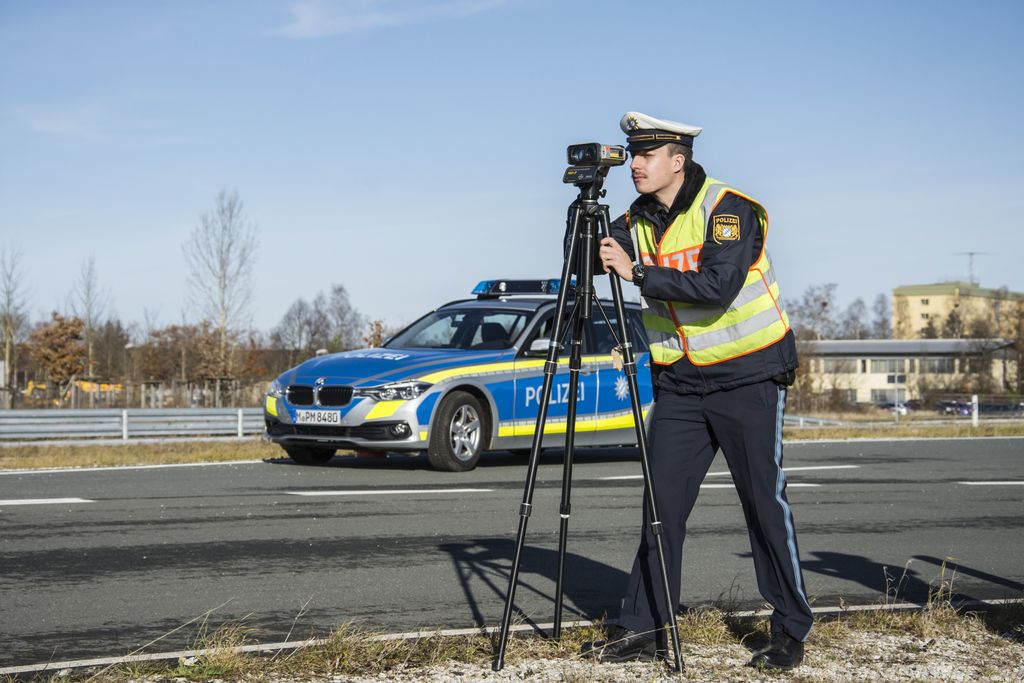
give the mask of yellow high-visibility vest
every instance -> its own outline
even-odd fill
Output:
[[[726,306],[667,301],[644,297],[643,321],[649,337],[652,359],[656,364],[669,365],[686,355],[695,366],[711,365],[752,353],[779,341],[790,328],[789,319],[781,304],[779,292],[765,244],[767,239],[768,217],[762,205],[744,194],[715,179],[707,178],[688,210],[678,215],[658,243],[652,222],[640,217],[630,221],[639,257],[645,265],[675,268],[682,272],[700,269],[700,253],[708,233],[708,223],[712,212],[726,194],[731,193],[748,200],[754,208],[762,234],[762,251],[750,268],[741,289],[733,301]],[[728,216],[716,217],[713,239],[722,242],[738,239],[740,225]]]

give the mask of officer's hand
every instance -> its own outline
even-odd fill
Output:
[[[601,242],[599,250],[599,256],[605,272],[609,272],[613,270],[623,279],[630,282],[632,281],[632,268],[633,264],[628,255],[622,248],[620,244],[612,237],[605,237]]]

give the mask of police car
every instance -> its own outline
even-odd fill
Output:
[[[474,469],[483,451],[504,450],[528,453],[536,426],[548,344],[560,280],[532,281],[497,280],[481,282],[473,291],[477,298],[449,302],[420,318],[379,347],[315,357],[281,374],[271,385],[264,401],[266,434],[300,464],[324,464],[339,449],[416,454],[425,451],[433,468],[457,472]],[[612,353],[619,325],[613,304],[604,300],[585,327],[576,419],[576,444],[583,446],[636,445],[634,423],[625,372],[614,367]],[[560,353],[559,366],[552,389],[542,445],[546,447],[564,446],[569,394],[568,349]],[[637,357],[640,398],[645,416],[653,400],[646,339],[639,304],[625,304]]]

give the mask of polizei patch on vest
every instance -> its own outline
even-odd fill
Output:
[[[740,224],[739,217],[735,215],[724,214],[722,215],[717,215],[713,217],[713,238],[716,243],[720,243],[726,241],[735,241],[740,239]]]

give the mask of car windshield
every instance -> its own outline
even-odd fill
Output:
[[[386,344],[386,348],[422,348],[476,350],[510,348],[525,326],[528,313],[521,311],[451,308],[433,312],[397,335]]]

